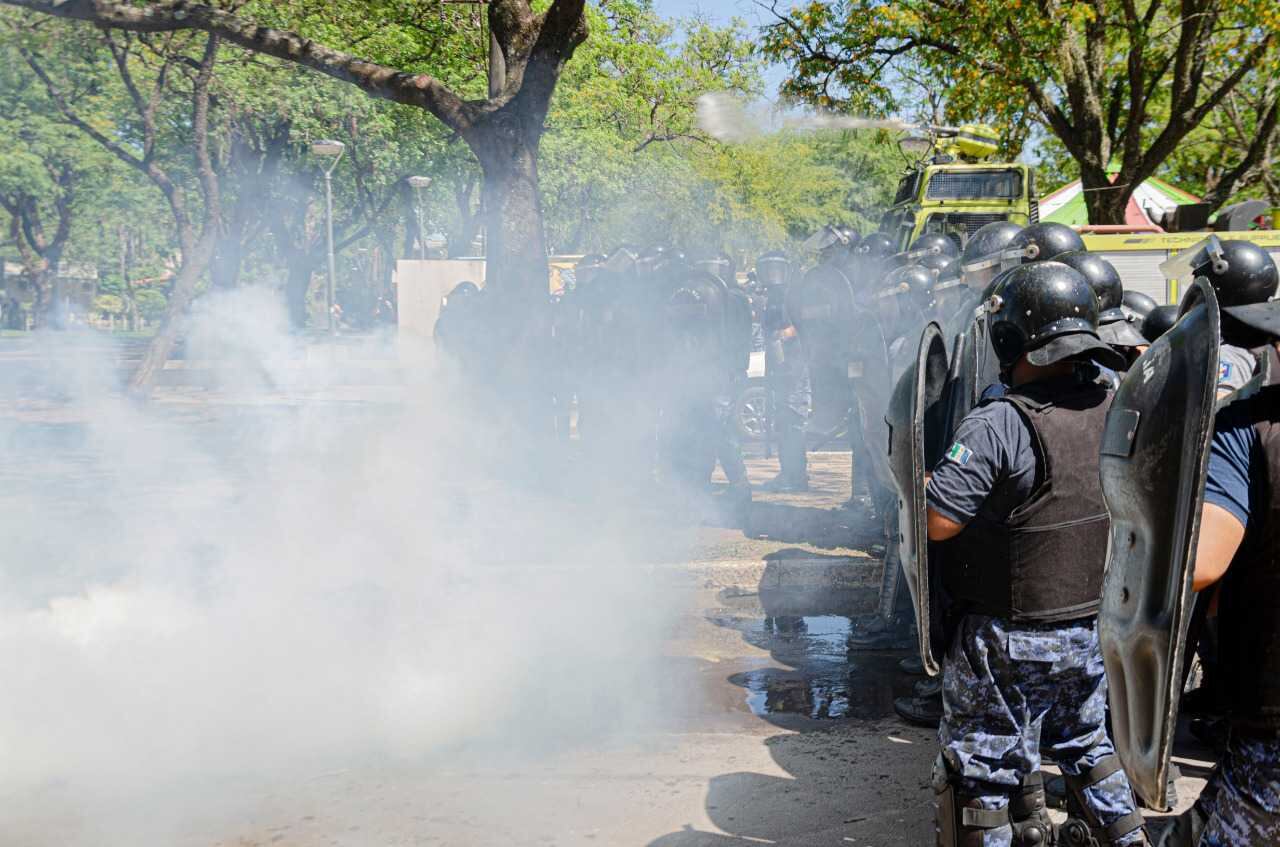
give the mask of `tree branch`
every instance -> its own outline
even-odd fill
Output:
[[[462,100],[440,81],[426,74],[407,73],[373,63],[325,46],[292,32],[260,26],[217,8],[184,0],[137,5],[109,0],[0,0],[1,3],[52,16],[85,21],[106,28],[145,32],[167,32],[188,29],[200,30],[247,49],[308,67],[324,74],[356,85],[374,96],[426,109],[449,127],[465,135],[472,127],[477,116],[476,108]],[[583,0],[569,0],[580,8]]]

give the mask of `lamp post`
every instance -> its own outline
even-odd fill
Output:
[[[409,176],[407,182],[414,189],[416,198],[419,254],[419,260],[425,260],[425,241],[423,211],[422,191],[429,187],[432,181],[430,177],[422,176]]]
[[[336,268],[333,233],[333,214],[331,180],[331,175],[343,154],[345,146],[342,142],[334,140],[318,140],[311,145],[311,150],[314,155],[328,157],[332,160],[324,172],[326,191],[326,216],[328,267],[327,301],[328,331],[331,337],[336,333],[336,321],[334,310],[336,299]]]

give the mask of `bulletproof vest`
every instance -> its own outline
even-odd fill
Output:
[[[1258,436],[1258,445],[1265,459],[1265,475],[1259,487],[1260,509],[1251,515],[1245,537],[1221,584],[1219,620],[1220,654],[1233,719],[1239,724],[1274,730],[1280,727],[1280,613],[1280,501],[1276,492],[1280,482],[1280,386],[1270,386],[1248,399],[1240,401]]]
[[[1101,385],[1080,383],[1073,375],[1024,385],[1004,396],[986,402],[1011,402],[1030,427],[1037,468],[1033,493],[1001,523],[978,514],[956,538],[944,545],[953,560],[944,569],[944,587],[960,610],[1018,622],[1056,622],[1090,616],[1098,610],[1109,532],[1109,517],[1102,494],[1099,471],[1099,459],[1103,426],[1113,395]]]

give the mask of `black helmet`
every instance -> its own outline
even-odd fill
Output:
[[[833,252],[851,252],[858,246],[858,234],[852,228],[841,225],[829,224],[824,226],[807,239],[802,246],[804,250],[816,252],[823,255]]]
[[[448,297],[452,298],[457,297],[467,297],[475,295],[479,293],[480,289],[474,282],[468,281],[461,281],[449,292]]]
[[[637,268],[640,250],[633,245],[625,244],[615,249],[606,260],[605,268],[614,273],[629,274]]]
[[[1126,290],[1123,294],[1121,308],[1136,318],[1140,322],[1158,306],[1158,302],[1148,295],[1135,290]]]
[[[1098,300],[1087,280],[1076,270],[1059,262],[1045,261],[1016,267],[1001,274],[994,293],[987,303],[991,342],[1003,368],[1012,368],[1024,354],[1032,365],[1045,366],[1085,354],[1104,365],[1118,369],[1124,366],[1124,359],[1097,336]]]
[[[1084,252],[1086,248],[1080,235],[1068,226],[1053,222],[1040,222],[1024,228],[1009,242],[1008,251],[1016,251],[1015,255],[1006,256],[1005,265],[1052,260],[1063,254],[1073,252]]]
[[[911,245],[907,252],[911,259],[918,262],[929,256],[943,256],[949,258],[959,257],[960,251],[954,240],[947,236],[940,233],[927,233],[918,237]]]
[[[605,267],[606,257],[598,253],[591,253],[583,256],[575,265],[573,275],[573,283],[575,287],[591,281]]]
[[[855,250],[861,239],[860,235],[853,227],[843,224],[837,224],[834,228],[846,241],[849,250]]]
[[[693,263],[695,267],[709,273],[727,283],[736,285],[736,266],[732,259],[722,252],[712,257],[699,260]]]
[[[1276,265],[1267,251],[1252,242],[1240,240],[1219,241],[1219,249],[1208,248],[1193,267],[1193,276],[1206,278],[1217,294],[1220,307],[1224,309],[1266,302],[1274,297],[1279,283]]]
[[[881,232],[873,232],[864,237],[858,247],[856,252],[861,256],[873,259],[878,259],[893,254],[896,248],[895,242],[888,234]]]
[[[942,253],[930,253],[917,260],[915,264],[922,266],[936,273],[953,266],[958,267],[957,259],[953,256],[949,256]]]
[[[1143,318],[1141,330],[1144,337],[1148,343],[1153,343],[1173,326],[1178,317],[1179,307],[1175,305],[1159,305],[1154,308]]]
[[[784,285],[788,282],[791,272],[791,263],[786,253],[781,251],[769,251],[757,258],[755,270],[756,277],[760,284],[766,286],[779,286]]]
[[[636,267],[643,273],[650,273],[670,264],[683,262],[684,257],[682,253],[669,245],[658,243],[642,250],[636,260]]]
[[[935,297],[941,293],[959,287],[962,282],[959,260],[938,256],[934,257],[928,257],[919,264],[930,269],[934,275],[934,281],[931,289]]]
[[[1100,256],[1086,251],[1076,251],[1060,255],[1053,260],[1065,264],[1081,273],[1088,281],[1099,301],[1099,325],[1125,319],[1120,308],[1123,296],[1123,288],[1120,276],[1112,264]]]
[[[1023,228],[1019,225],[1006,220],[986,224],[972,234],[965,245],[961,255],[961,270],[967,274],[1000,266],[1003,253]]]
[[[927,306],[931,299],[931,292],[935,279],[935,272],[921,265],[915,264],[904,266],[891,271],[885,278],[877,298],[895,297],[905,295],[917,306],[922,308]]]

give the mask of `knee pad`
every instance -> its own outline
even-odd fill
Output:
[[[958,780],[946,765],[944,757],[939,755],[934,765],[932,783],[935,794],[936,821],[935,826],[937,847],[982,847],[986,831],[1010,827],[1009,809],[989,810],[981,808],[976,799],[957,791],[956,784]]]
[[[1110,754],[1091,768],[1077,776],[1063,774],[1068,789],[1067,809],[1070,820],[1060,828],[1059,843],[1068,847],[1100,845],[1113,845],[1120,839],[1145,826],[1145,820],[1134,801],[1134,811],[1109,825],[1103,825],[1094,815],[1085,801],[1084,791],[1122,770],[1121,762],[1117,756]]]
[[[1053,842],[1054,826],[1048,814],[1042,773],[1038,771],[1029,775],[1011,799],[1008,811],[1011,825],[1013,829],[1013,844],[1017,847],[1047,847]]]

